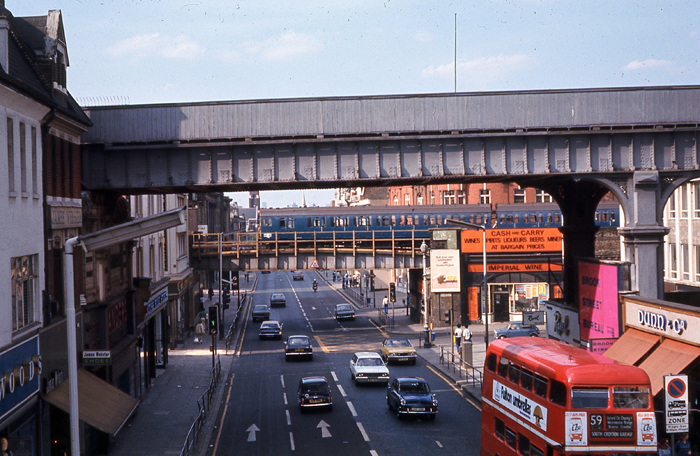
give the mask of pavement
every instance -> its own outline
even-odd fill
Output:
[[[205,336],[203,344],[195,343],[193,333],[184,337],[184,342],[168,352],[169,361],[166,368],[158,371],[157,377],[152,380],[150,390],[144,395],[135,414],[111,441],[108,454],[115,456],[154,455],[169,456],[182,454],[188,432],[195,421],[199,411],[198,403],[204,403],[203,396],[211,383],[212,355],[210,351],[211,336]],[[374,324],[389,334],[406,336],[412,341],[420,357],[446,380],[460,387],[465,394],[480,404],[481,400],[481,376],[485,358],[484,325],[469,325],[473,333],[472,344],[472,364],[463,363],[451,342],[450,328],[441,328],[435,331],[435,336],[429,347],[425,345],[423,326],[410,320],[405,307],[394,307],[393,320],[385,318],[380,310],[361,302],[357,289],[343,289],[340,282],[327,282],[356,307],[356,314],[367,314]],[[218,355],[221,366],[221,376],[213,392],[213,397],[197,441],[189,455],[205,456],[210,449],[209,444],[218,424],[219,409],[225,402],[223,395],[230,380],[234,349],[240,330],[244,325],[239,325],[233,336],[232,350],[225,352],[225,341],[217,339]],[[224,314],[224,327],[228,330],[235,314],[236,300],[232,299],[231,308]],[[250,281],[240,283],[241,291],[254,291],[258,278],[251,276]],[[399,302],[403,299],[400,290],[396,295]],[[489,326],[490,331],[505,324]],[[248,303],[242,303],[243,312]],[[210,303],[206,298],[205,307]]]

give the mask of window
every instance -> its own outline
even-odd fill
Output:
[[[422,193],[421,195],[420,192],[417,196],[417,205],[422,205],[424,204],[423,199]]]
[[[12,330],[17,331],[34,322],[34,309],[37,299],[37,293],[36,289],[38,276],[36,271],[37,265],[37,255],[17,257],[11,259],[11,271],[12,293],[11,299],[12,307]]]
[[[533,385],[533,381],[534,377],[532,372],[528,370],[523,368],[521,371],[521,385],[523,389],[530,391],[532,391]]]
[[[525,189],[521,188],[518,188],[513,190],[513,202],[516,203],[525,203],[526,201],[526,193]]]
[[[676,192],[675,192],[670,196],[668,204],[669,210],[669,218],[674,219],[676,216],[676,204],[675,200]]]
[[[480,200],[480,204],[491,204],[491,197],[490,190],[483,190],[483,189],[479,191]]]
[[[616,408],[625,408],[638,409],[647,408],[649,404],[649,388],[645,387],[613,387],[613,406]]]
[[[31,130],[30,147],[31,145],[32,175],[32,187],[33,195],[39,197],[38,171],[37,141],[36,134],[37,132],[35,127],[32,127]]]
[[[609,396],[607,388],[572,388],[572,407],[585,409],[588,408],[607,408],[608,404]]]
[[[669,264],[670,274],[671,278],[677,278],[677,264],[676,249],[676,245],[674,244],[669,244]]]
[[[681,218],[688,218],[688,185],[683,184],[680,188],[681,204]]]
[[[412,226],[413,224],[413,217],[409,215],[409,216],[406,217],[406,225],[408,226]]]
[[[693,192],[694,208],[694,217],[696,218],[700,218],[700,182],[693,182],[692,185]]]
[[[452,205],[456,203],[455,191],[453,190],[447,190],[442,192],[443,196],[443,202],[442,204],[448,205]]]
[[[399,224],[400,226],[404,226],[406,223],[406,219],[404,215],[400,215],[399,218]]]
[[[538,203],[547,203],[552,202],[552,198],[550,194],[546,193],[544,190],[536,189],[535,194],[535,201]]]
[[[513,218],[512,214],[508,213],[510,214],[506,214],[506,223],[511,224],[513,224]]]
[[[262,221],[262,226],[271,227],[272,225],[272,219],[270,218],[263,218]]]
[[[497,358],[496,354],[492,353],[490,353],[487,362],[487,369],[493,372],[497,371],[496,370],[497,362]]]
[[[517,366],[510,363],[508,371],[508,379],[516,384],[518,384],[520,379],[520,367]]]
[[[393,200],[393,204],[394,206],[398,206],[399,198],[398,200],[398,195],[394,195]]]
[[[689,268],[689,264],[690,260],[689,255],[689,249],[688,244],[681,244],[682,266],[683,280],[689,280],[690,271]]]
[[[503,440],[505,435],[505,426],[503,421],[497,418],[496,417],[495,428],[495,434],[499,439]]]
[[[530,454],[530,442],[528,438],[521,434],[518,434],[518,447],[519,453],[523,455],[524,456],[529,456]]]
[[[505,441],[507,445],[514,449],[516,448],[516,432],[511,429],[507,427],[505,429]]]
[[[15,179],[14,156],[14,140],[13,121],[10,117],[7,120],[7,140],[8,162],[8,169],[9,191],[11,193],[15,192]]]
[[[548,383],[548,379],[536,374],[534,381],[534,390],[535,394],[545,399],[547,395]]]
[[[182,257],[187,255],[188,251],[187,246],[187,234],[185,233],[178,233],[177,235],[178,251],[177,253],[178,257]]]
[[[696,245],[695,247],[694,245],[695,251],[695,258],[694,256],[695,264],[695,281],[700,281],[700,246]]]
[[[404,205],[408,206],[408,205],[412,204],[410,202],[410,194],[408,193],[407,192],[404,196]]]
[[[566,388],[565,384],[556,380],[551,380],[551,383],[549,399],[552,403],[562,406],[566,406]]]
[[[435,204],[435,196],[434,191],[431,191],[430,194],[430,204],[433,205]]]
[[[506,358],[500,357],[498,367],[497,374],[505,378],[507,375],[509,365],[509,361]]]
[[[559,213],[555,213],[554,216],[554,223],[560,223],[561,219],[561,214]]]
[[[530,448],[531,456],[544,456],[544,452],[539,448],[533,445],[531,445]]]
[[[429,224],[432,226],[436,225],[436,218],[433,214],[429,219]]]
[[[393,215],[391,217],[391,226],[396,226],[396,217],[397,216]]]
[[[27,181],[27,161],[26,138],[26,127],[24,123],[20,121],[19,125],[19,129],[20,165],[20,175],[21,191],[24,195],[28,192]]]

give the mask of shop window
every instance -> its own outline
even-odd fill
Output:
[[[36,291],[38,277],[36,268],[38,259],[36,255],[30,255],[19,257],[11,258],[11,281],[12,287],[11,292],[12,314],[12,330],[17,331],[35,322],[34,311],[37,302],[37,289]]]

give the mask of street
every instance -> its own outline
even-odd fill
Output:
[[[335,305],[346,301],[313,271],[306,271],[304,281],[292,281],[292,272],[276,272],[259,276],[257,290],[252,296],[252,304],[268,304],[271,293],[284,293],[287,307],[272,307],[270,319],[284,323],[282,340],[258,340],[258,324],[248,318],[239,357],[234,356],[232,381],[226,392],[220,430],[215,430],[210,445],[211,455],[257,454],[352,455],[364,454],[385,455],[421,455],[434,453],[477,455],[479,451],[480,413],[455,386],[420,358],[416,365],[389,365],[391,377],[421,377],[428,381],[439,402],[437,420],[414,418],[399,419],[386,405],[386,387],[382,385],[356,386],[351,380],[348,366],[352,353],[360,351],[378,351],[380,343],[387,335],[373,325],[368,317],[377,315],[375,310],[358,310],[355,321],[337,322],[333,314]],[[331,411],[316,409],[300,413],[296,392],[299,381],[303,376],[325,376],[332,390],[333,406]],[[314,349],[313,361],[294,360],[285,363],[283,346],[288,335],[305,334],[311,338]],[[311,290],[314,277],[318,283],[318,292]]]

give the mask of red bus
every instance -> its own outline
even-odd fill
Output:
[[[482,388],[482,417],[481,456],[579,456],[594,455],[629,456],[634,455],[655,456],[657,449],[657,434],[649,376],[640,368],[619,363],[613,360],[558,341],[533,337],[518,337],[494,341],[487,349]]]

